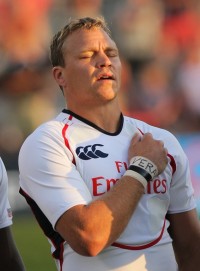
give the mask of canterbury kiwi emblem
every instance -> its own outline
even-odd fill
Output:
[[[80,159],[85,160],[95,159],[100,158],[105,158],[109,155],[106,153],[105,153],[98,149],[98,147],[102,147],[105,145],[99,144],[95,144],[93,145],[88,145],[84,147],[81,146],[76,149],[76,153]]]

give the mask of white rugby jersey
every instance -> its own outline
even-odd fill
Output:
[[[20,182],[20,192],[26,199],[52,246],[52,255],[56,260],[58,271],[79,270],[85,271],[92,270],[97,271],[120,270],[127,271],[135,268],[139,271],[149,270],[160,271],[177,271],[170,238],[167,231],[169,224],[165,217],[167,213],[177,213],[187,211],[196,207],[190,177],[188,161],[176,138],[169,132],[149,125],[143,122],[121,115],[121,125],[116,133],[108,133],[90,122],[68,110],[64,109],[55,119],[40,126],[26,139],[20,151],[19,158]],[[92,199],[101,195],[109,190],[121,177],[125,172],[128,166],[128,150],[131,139],[135,133],[143,134],[148,132],[152,133],[155,139],[163,140],[168,151],[168,164],[164,172],[148,183],[146,190],[125,230],[114,244],[95,257],[83,257],[74,252],[70,247],[54,229],[56,222],[65,211],[78,204],[88,204]],[[163,253],[164,257],[157,257]]]
[[[3,228],[10,226],[12,223],[12,214],[11,209],[8,198],[8,180],[6,171],[5,167],[1,158],[0,159],[0,229]]]

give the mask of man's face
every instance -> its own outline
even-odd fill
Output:
[[[120,87],[121,69],[121,64],[118,53],[118,50],[114,42],[102,29],[97,28],[90,30],[77,30],[68,37],[66,42],[63,47],[63,51],[65,63],[65,66],[62,71],[64,79],[64,90],[69,108],[70,108],[70,104],[75,105],[98,105],[109,101],[115,98]]]

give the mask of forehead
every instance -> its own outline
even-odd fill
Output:
[[[81,29],[77,30],[68,36],[65,42],[64,41],[63,49],[66,51],[77,51],[77,52],[86,50],[95,49],[94,50],[100,47],[104,49],[108,48],[112,48],[117,49],[116,45],[115,43],[103,29],[99,28],[94,28],[90,29]]]

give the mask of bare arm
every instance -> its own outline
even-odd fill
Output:
[[[94,256],[98,254],[101,250],[110,245],[116,240],[126,227],[138,203],[144,192],[144,187],[139,181],[129,176],[123,176],[110,191],[92,202],[88,206],[80,205],[73,207],[67,211],[61,216],[56,225],[56,229],[75,251],[81,255]],[[162,172],[166,166],[167,162],[167,152],[161,141],[154,140],[150,134],[146,134],[142,139],[137,135],[132,139],[128,154],[129,160],[134,156],[138,155],[146,157],[155,163],[158,168],[158,174]]]
[[[177,214],[168,215],[168,217],[170,224],[169,232],[173,240],[173,245],[180,271],[196,271],[200,265],[200,222],[197,216],[196,209],[190,211]]]
[[[4,228],[0,229],[0,264],[1,270],[12,271],[25,271],[25,268],[19,253],[18,251],[12,235],[12,232],[9,226]]]

